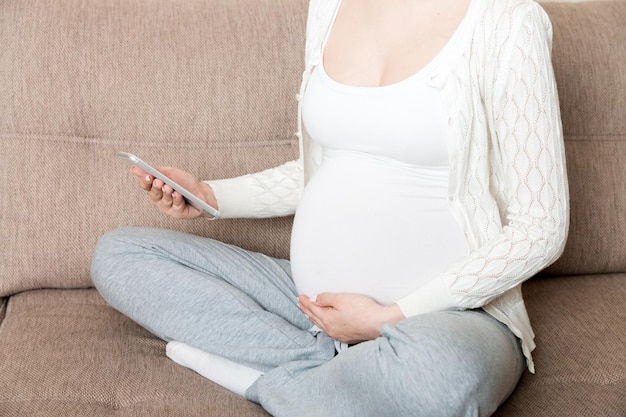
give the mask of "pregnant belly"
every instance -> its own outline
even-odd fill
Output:
[[[467,247],[461,230],[453,218],[447,205],[447,178],[444,170],[418,168],[370,156],[340,153],[325,158],[324,163],[306,187],[296,214],[292,235],[291,259],[294,281],[300,293],[312,296],[325,292],[345,292],[369,295],[382,304],[390,304],[431,280],[451,263],[467,253]]]

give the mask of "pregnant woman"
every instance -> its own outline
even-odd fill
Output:
[[[165,230],[123,229],[107,233],[98,243],[92,266],[93,281],[105,299],[114,307],[167,342],[167,356],[282,417],[405,416],[488,416],[506,399],[527,367],[532,371],[533,332],[523,302],[520,284],[557,259],[564,247],[568,226],[568,194],[558,99],[550,59],[552,28],[543,10],[532,0],[311,0],[309,10],[304,70],[297,111],[300,158],[275,168],[235,178],[200,182],[193,175],[174,168],[162,168],[164,173],[221,211],[223,218],[287,216],[295,213],[290,260],[277,259],[212,240]],[[189,219],[201,215],[174,190],[138,168],[132,169],[151,204],[167,215]]]

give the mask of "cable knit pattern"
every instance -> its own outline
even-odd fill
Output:
[[[466,234],[472,252],[462,261],[453,265],[437,279],[446,283],[457,308],[482,308],[504,323],[520,338],[531,372],[533,368],[530,352],[534,349],[533,334],[521,294],[521,283],[557,259],[564,249],[569,221],[568,193],[562,132],[556,87],[550,59],[552,34],[551,24],[542,8],[532,0],[472,0],[467,16],[459,28],[461,40],[454,53],[436,68],[430,83],[441,91],[443,108],[449,110],[445,122],[449,128],[450,179],[449,184],[450,209]],[[321,148],[312,142],[301,125],[299,105],[300,160],[246,178],[252,185],[250,203],[244,214],[251,216],[283,215],[294,211],[303,185],[320,163]],[[303,81],[299,97],[304,93],[311,70],[321,62],[321,51],[341,0],[313,0],[310,4]],[[217,201],[242,199],[222,187]],[[229,184],[235,184],[242,179],[231,179]]]
[[[478,26],[487,29],[477,33],[473,40],[469,62],[484,63],[483,71],[485,76],[481,89],[485,91],[480,103],[473,103],[469,113],[460,109],[459,116],[462,125],[470,128],[460,146],[469,169],[458,177],[458,200],[452,203],[461,206],[467,222],[466,227],[473,229],[473,234],[479,241],[472,255],[448,271],[446,275],[461,307],[472,308],[482,306],[555,260],[561,254],[566,236],[568,220],[567,193],[563,147],[557,97],[550,59],[551,28],[546,16],[537,4],[525,1],[513,2],[499,1],[484,11]],[[459,67],[451,75],[459,86],[465,83],[466,71]],[[483,118],[475,116],[480,110],[484,106],[491,122],[483,126]],[[484,138],[483,130],[490,132],[491,140]],[[481,44],[498,48],[481,48]]]
[[[292,161],[280,167],[266,170],[262,176],[250,176],[253,198],[255,202],[253,216],[258,217],[262,217],[288,215],[293,214],[294,207],[298,202],[302,185],[302,166],[295,161]]]
[[[302,160],[288,162],[280,166],[252,174],[245,175],[237,178],[207,181],[212,187],[217,199],[222,218],[261,218],[287,216],[294,214],[304,183]]]

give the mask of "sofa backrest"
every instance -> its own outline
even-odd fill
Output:
[[[149,208],[124,162],[115,159],[115,151],[130,151],[153,163],[184,167],[204,179],[233,176],[269,167],[297,157],[295,101],[302,65],[307,0],[175,1],[140,0],[124,2],[69,0],[62,2],[6,0],[0,3],[0,291],[0,296],[40,287],[71,288],[90,286],[89,265],[95,241],[107,230],[126,225],[166,227],[213,237],[277,256],[288,257],[291,219],[198,221],[170,220]],[[553,19],[555,34],[554,61],[561,97],[572,202],[571,233],[564,256],[548,270],[554,274],[626,271],[626,215],[626,172],[621,165],[626,155],[626,2],[596,2],[569,4],[551,3],[544,5]]]
[[[288,257],[290,218],[259,221],[227,220],[215,222],[170,220],[150,208],[129,171],[130,166],[114,157],[117,151],[133,152],[152,164],[179,166],[197,174],[202,179],[228,177],[271,167],[297,157],[295,97],[303,69],[304,34],[307,0],[182,0],[85,1],[5,0],[0,3],[0,296],[38,287],[72,288],[90,286],[89,265],[96,240],[107,230],[126,225],[173,228],[213,237],[279,256]]]
[[[571,216],[569,237],[564,254],[547,272],[554,274],[585,274],[619,272],[626,272],[626,22],[626,1],[604,1],[583,3],[547,3],[543,5],[552,20],[554,32],[553,61],[559,92],[563,126],[566,145],[567,167],[570,189]]]

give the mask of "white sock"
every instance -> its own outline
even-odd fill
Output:
[[[259,371],[229,360],[214,354],[208,353],[180,342],[172,341],[167,344],[166,349],[166,355],[175,362],[183,366],[193,370],[204,377],[245,398],[245,391],[264,373]]]

